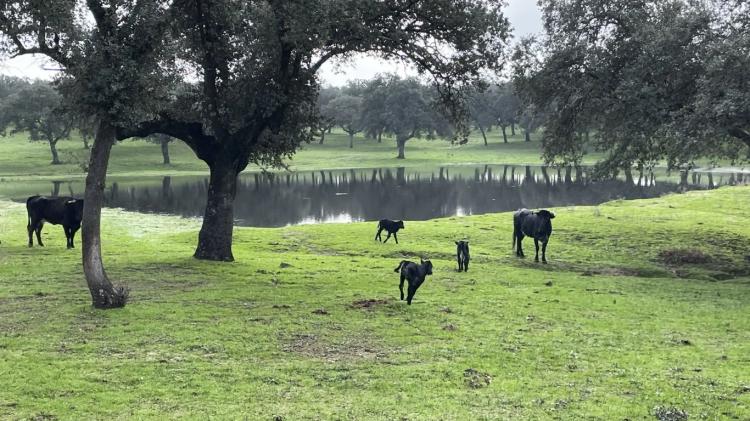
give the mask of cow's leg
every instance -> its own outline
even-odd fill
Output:
[[[400,277],[400,282],[399,286],[400,292],[400,300],[404,300],[404,293],[403,289],[405,278],[406,277],[402,274]]]
[[[517,256],[522,258],[525,257],[525,256],[522,249],[522,241],[524,237],[523,235],[519,235],[517,239]]]
[[[70,249],[74,248],[73,244],[73,240],[75,233],[75,231],[71,228],[65,228],[67,244],[67,248]]]
[[[33,247],[33,241],[34,227],[30,219],[27,225],[28,237],[28,247]]]
[[[536,252],[535,255],[535,262],[539,262],[539,241],[535,236],[534,238],[534,243]]]
[[[44,247],[44,245],[41,238],[41,232],[44,225],[44,221],[39,221],[41,222],[38,222],[35,228],[36,235],[37,239],[37,242],[39,246]]]
[[[386,243],[391,236],[391,232],[388,232],[388,234],[386,238],[383,242],[384,243]]]
[[[379,227],[375,237],[375,240],[381,241],[382,243],[381,231],[382,233],[382,228]]]
[[[393,234],[396,244],[398,244],[397,234],[395,231]]]
[[[542,243],[542,262],[546,264],[547,263],[546,256],[546,248],[548,243],[548,239],[545,239]]]
[[[459,270],[459,272],[463,270],[462,259],[461,253],[457,251],[458,272]]]
[[[416,292],[417,287],[412,285],[410,282],[408,289],[407,304],[410,305],[411,305],[412,300]]]
[[[469,259],[467,258],[465,258],[463,263],[464,271],[467,272],[468,270],[469,263]]]

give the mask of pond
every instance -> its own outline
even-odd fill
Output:
[[[723,185],[748,183],[750,175],[739,173],[693,173],[681,176],[661,174],[593,182],[588,178],[585,168],[551,168],[536,166],[484,165],[480,166],[454,166],[430,169],[391,168],[282,173],[262,173],[244,174],[240,178],[235,206],[236,224],[242,226],[275,227],[300,224],[376,220],[383,219],[425,220],[440,217],[480,214],[515,210],[522,207],[537,208],[577,205],[594,205],[616,199],[635,199],[656,197],[670,192],[713,188]],[[208,188],[207,176],[194,177],[167,177],[140,179],[112,179],[106,189],[106,206],[141,212],[179,215],[186,217],[202,217]],[[82,196],[84,185],[80,182],[55,181],[41,185],[15,186],[11,197],[20,201],[33,194],[56,194]],[[0,181],[0,196],[4,190]]]

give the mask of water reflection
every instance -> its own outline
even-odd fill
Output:
[[[665,193],[684,190],[712,188],[724,184],[746,183],[749,176],[741,174],[715,176],[710,173],[686,173],[675,181],[661,181],[652,174],[626,174],[620,179],[594,182],[589,180],[584,168],[550,168],[530,166],[484,166],[480,167],[444,167],[431,172],[408,171],[404,168],[388,169],[321,171],[317,172],[245,175],[240,179],[235,207],[237,225],[271,227],[294,224],[375,220],[383,218],[411,220],[422,220],[455,215],[467,215],[514,210],[521,207],[535,208],[574,205],[592,205],[619,198],[630,199],[657,197]],[[208,178],[190,179],[164,177],[159,185],[141,186],[112,183],[107,192],[107,205],[135,211],[174,214],[190,217],[202,217],[208,186]]]

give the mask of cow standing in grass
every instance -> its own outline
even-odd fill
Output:
[[[470,258],[469,249],[469,241],[455,241],[457,248],[457,253],[458,271],[468,271],[469,262]]]
[[[397,233],[400,229],[404,229],[404,224],[402,220],[397,221],[393,221],[388,219],[383,219],[379,221],[378,228],[375,238],[375,240],[382,241],[381,232],[385,229],[388,233],[384,243],[387,242],[389,238],[390,238],[392,234],[396,242],[398,245]]]
[[[552,227],[551,220],[556,216],[552,212],[545,210],[541,210],[537,212],[533,212],[527,209],[520,209],[514,213],[513,218],[514,225],[513,238],[513,246],[516,251],[516,257],[525,257],[522,248],[522,241],[525,236],[533,237],[536,251],[535,262],[539,262],[539,243],[541,240],[542,246],[542,262],[547,264],[546,255],[546,248],[552,232]]]
[[[432,274],[432,263],[428,260],[424,260],[420,259],[420,264],[404,260],[400,262],[398,266],[394,270],[394,272],[400,272],[400,299],[404,301],[404,293],[403,288],[405,280],[408,280],[408,285],[407,304],[411,305],[412,300],[417,290],[425,280],[426,276]]]
[[[65,233],[68,249],[74,248],[74,236],[81,226],[84,200],[68,197],[54,197],[32,196],[27,199],[26,205],[28,217],[28,223],[27,227],[28,235],[28,243],[29,247],[33,247],[33,234],[36,233],[38,246],[44,246],[41,237],[41,231],[45,221],[55,225],[62,225]]]

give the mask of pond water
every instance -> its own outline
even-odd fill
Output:
[[[272,227],[312,223],[345,222],[383,219],[425,220],[440,217],[508,211],[523,207],[538,208],[577,205],[593,205],[616,199],[632,199],[656,197],[670,192],[712,188],[729,184],[742,184],[750,182],[750,175],[739,173],[693,173],[681,176],[661,174],[594,182],[588,178],[585,169],[552,168],[529,166],[493,165],[489,166],[457,166],[417,170],[403,168],[255,174],[242,175],[239,182],[235,210],[236,225],[245,226]],[[208,188],[208,178],[202,177],[165,177],[146,179],[111,180],[106,189],[106,205],[138,212],[171,214],[189,217],[202,217]],[[32,194],[57,194],[82,196],[83,183],[57,181],[45,185],[14,189],[13,197],[19,201]]]

